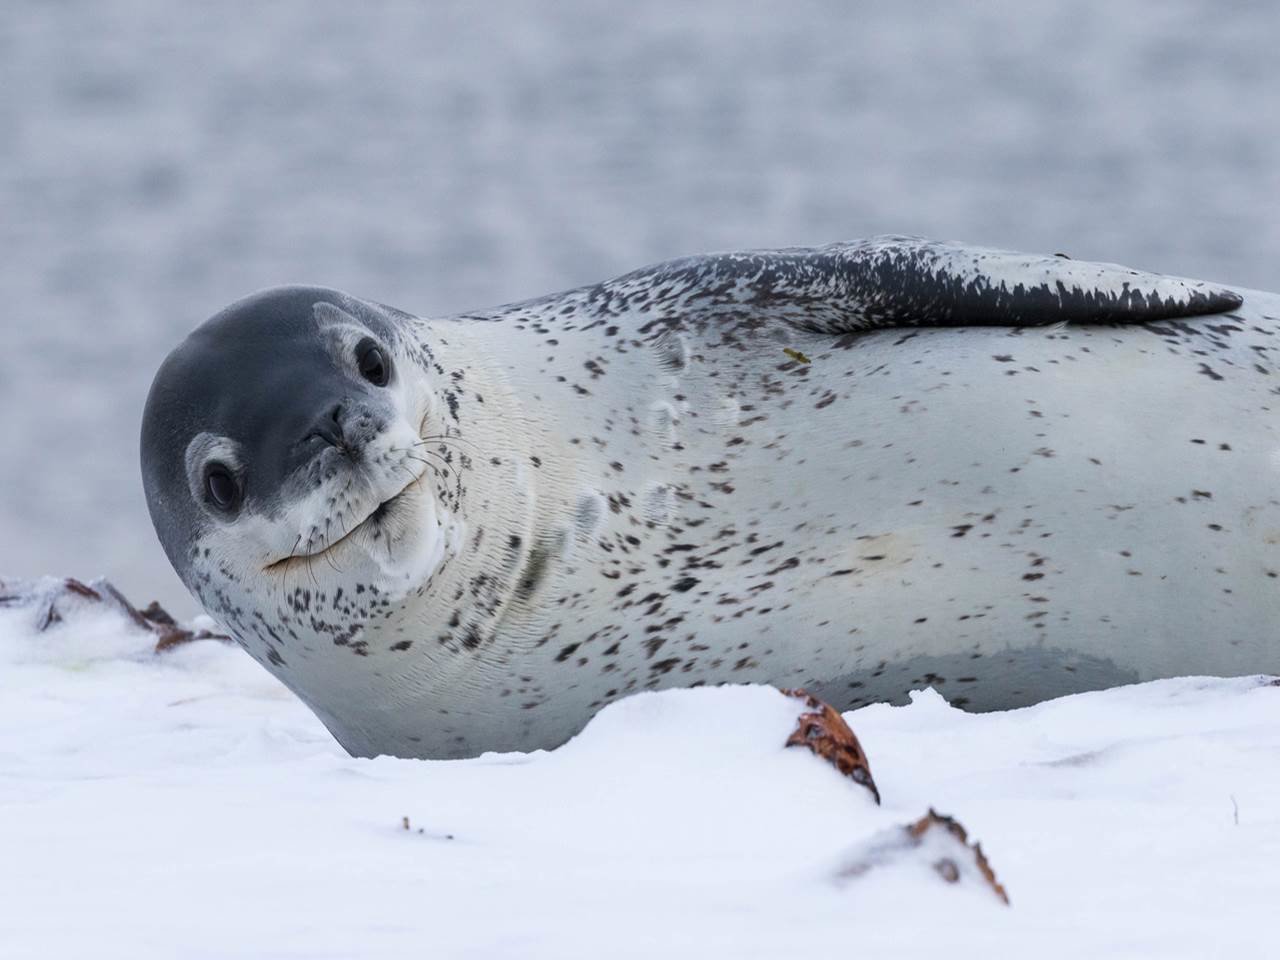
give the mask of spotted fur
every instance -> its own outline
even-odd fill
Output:
[[[244,533],[254,525],[277,532],[273,549],[299,531],[288,498],[227,524],[156,509],[177,483],[149,480],[154,517],[182,577],[255,657],[304,698],[352,753],[439,757],[554,746],[574,734],[600,706],[638,690],[737,681],[808,687],[842,708],[890,698],[931,683],[956,703],[980,709],[1014,706],[1069,692],[1171,674],[1280,671],[1277,582],[1280,571],[1280,443],[1275,416],[1280,297],[1230,292],[1117,267],[894,238],[815,249],[731,254],[675,261],[564,294],[445,319],[419,319],[327,291],[289,292],[289,303],[340,304],[361,323],[385,322],[406,391],[380,410],[386,425],[368,442],[411,428],[429,441],[408,502],[398,502],[392,539],[417,568],[380,548],[381,517],[318,560],[284,562]],[[200,417],[157,401],[143,463],[205,429]],[[334,484],[391,477],[392,467],[335,464]],[[269,294],[230,308],[269,328],[280,308]],[[386,486],[350,506],[356,517],[375,510]],[[192,364],[211,363],[203,342]]]

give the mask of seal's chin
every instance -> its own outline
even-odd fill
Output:
[[[375,506],[365,518],[353,526],[341,536],[310,553],[293,553],[266,565],[264,571],[270,574],[287,573],[296,566],[308,564],[315,560],[324,558],[334,553],[344,544],[361,534],[372,534],[375,530],[397,507],[417,482],[417,477],[394,495]]]

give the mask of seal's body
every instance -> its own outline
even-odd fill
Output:
[[[445,320],[422,320],[329,291],[285,287],[233,305],[192,336],[159,373],[144,423],[143,466],[156,527],[182,578],[253,654],[305,700],[352,753],[439,757],[554,746],[574,734],[602,704],[642,689],[729,681],[803,686],[846,708],[933,684],[956,703],[986,710],[1161,675],[1280,671],[1280,511],[1274,358],[1280,304],[1114,267],[890,238],[829,248],[691,258],[557,296]],[[287,365],[244,352],[254,342]]]

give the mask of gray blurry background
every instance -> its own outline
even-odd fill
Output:
[[[108,575],[137,602],[158,598],[185,615],[195,610],[163,558],[147,519],[136,462],[138,421],[151,376],[167,350],[204,317],[251,290],[288,281],[332,285],[424,314],[490,305],[596,280],[669,256],[717,249],[816,243],[883,232],[905,232],[1098,259],[1260,288],[1280,289],[1280,96],[1277,85],[1280,3],[882,3],[600,2],[198,3],[3,0],[0,24],[0,574]]]

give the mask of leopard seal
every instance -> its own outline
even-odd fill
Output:
[[[449,318],[425,318],[329,289],[284,286],[247,297],[210,318],[173,351],[155,377],[141,425],[141,460],[146,498],[160,542],[186,586],[253,656],[302,698],[351,754],[441,758],[553,747],[576,733],[600,706],[638,690],[734,681],[803,687],[844,709],[930,685],[974,710],[1012,707],[1075,691],[1170,675],[1280,672],[1280,367],[1280,300],[1106,265],[898,237],[822,246],[679,259],[564,293]]]

